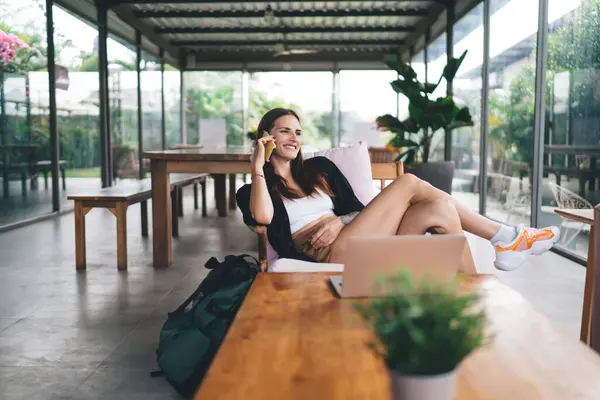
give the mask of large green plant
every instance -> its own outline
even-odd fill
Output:
[[[434,100],[430,98],[443,79],[451,83],[466,55],[466,50],[460,57],[450,59],[436,83],[422,83],[417,79],[417,75],[411,66],[403,62],[397,54],[387,55],[384,59],[385,64],[398,73],[398,79],[390,83],[395,92],[406,96],[409,101],[409,117],[402,121],[389,114],[381,116],[376,119],[377,129],[389,131],[394,134],[388,144],[396,148],[403,148],[401,153],[395,161],[403,160],[407,165],[416,162],[428,162],[433,136],[441,129],[447,131],[466,126],[474,126],[468,107],[459,108],[455,103],[452,96],[439,97]]]
[[[481,295],[474,291],[459,292],[453,283],[445,283],[428,278],[415,281],[408,271],[403,270],[392,276],[380,281],[377,288],[384,296],[375,298],[368,303],[356,303],[355,308],[363,319],[371,325],[377,339],[372,345],[373,349],[383,357],[389,369],[404,375],[435,375],[452,371],[473,351],[484,344],[486,316],[480,303]]]

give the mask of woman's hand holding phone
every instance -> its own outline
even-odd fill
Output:
[[[258,174],[262,174],[262,170],[265,163],[270,157],[272,152],[275,147],[275,140],[273,136],[268,135],[268,133],[264,131],[263,137],[259,138],[256,144],[253,155],[251,157],[252,172]]]

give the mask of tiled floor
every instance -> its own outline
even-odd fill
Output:
[[[209,189],[209,216],[204,219],[199,211],[194,211],[190,197],[186,197],[185,216],[181,221],[179,238],[173,240],[174,260],[172,268],[156,270],[151,265],[151,241],[140,236],[139,206],[131,206],[128,217],[129,271],[120,273],[116,268],[116,237],[114,216],[105,210],[94,210],[87,216],[88,270],[77,274],[74,268],[74,238],[72,214],[9,232],[0,235],[0,400],[25,399],[175,399],[179,397],[163,378],[151,378],[149,374],[155,367],[155,353],[159,331],[167,313],[177,307],[197,286],[206,273],[203,265],[212,255],[221,258],[227,254],[256,253],[255,236],[243,226],[239,211],[225,218],[217,218]],[[497,274],[501,279],[531,300],[538,309],[561,325],[574,340],[578,340],[584,273],[584,268],[551,253],[538,257],[534,262],[515,272]],[[470,240],[480,272],[496,273],[490,261],[492,247],[472,236]]]

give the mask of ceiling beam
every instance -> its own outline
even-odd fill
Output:
[[[416,25],[415,30],[410,36],[405,39],[404,43],[404,47],[400,52],[408,51],[410,47],[414,45],[418,41],[420,37],[424,35],[427,30],[440,16],[444,11],[446,9],[446,5],[442,4],[437,4],[431,8],[427,17],[425,18]]]
[[[384,65],[382,61],[385,51],[353,52],[342,52],[322,51],[312,54],[292,54],[275,56],[273,52],[267,52],[263,51],[261,52],[242,53],[238,52],[215,53],[205,52],[193,52],[187,53],[196,57],[196,64],[218,62],[268,62],[277,61],[286,62],[339,61],[353,62],[368,61],[380,62]]]
[[[363,32],[366,33],[373,33],[388,32],[392,33],[413,32],[415,28],[411,26],[357,26],[353,27],[333,26],[315,26],[313,27],[159,27],[154,30],[158,34],[196,34],[213,33],[217,34],[224,33],[313,33],[335,33],[339,32],[344,33],[348,32],[355,33]]]
[[[246,46],[274,46],[279,44],[283,44],[295,46],[314,46],[329,45],[348,46],[348,47],[361,45],[382,46],[387,46],[391,47],[404,45],[402,40],[291,40],[281,41],[277,40],[255,41],[233,40],[172,40],[171,45],[177,47],[210,47],[231,46],[235,47]]]
[[[314,9],[310,10],[273,10],[275,17],[340,17],[363,16],[416,17],[423,17],[429,15],[429,9],[352,9],[348,10],[342,9]],[[140,19],[147,18],[265,18],[265,10],[215,10],[171,9],[162,8],[163,9],[135,10],[135,17]]]
[[[115,6],[121,4],[195,4],[219,4],[242,3],[246,3],[250,0],[159,0],[161,1],[153,0],[110,0],[110,5]],[[415,2],[438,3],[442,3],[444,4],[453,0],[383,0],[383,1],[397,4],[405,2],[415,3]],[[252,0],[252,3],[296,3],[301,2],[298,0]],[[364,3],[366,0],[344,0],[347,2]]]
[[[124,6],[114,7],[113,10],[123,21],[139,31],[157,46],[164,49],[173,60],[179,60],[180,58],[179,50],[172,47],[168,41],[168,40],[158,35],[147,25],[136,19],[131,10],[130,7]]]

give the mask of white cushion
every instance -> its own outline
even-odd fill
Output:
[[[323,156],[334,162],[339,169],[348,181],[359,201],[365,205],[369,203],[374,197],[374,195],[371,165],[367,142],[360,142],[352,146],[335,148],[304,154],[305,159],[317,156]]]
[[[281,258],[271,263],[269,263],[268,272],[276,273],[297,272],[342,272],[344,268],[344,264],[324,263],[311,262],[285,258]]]

